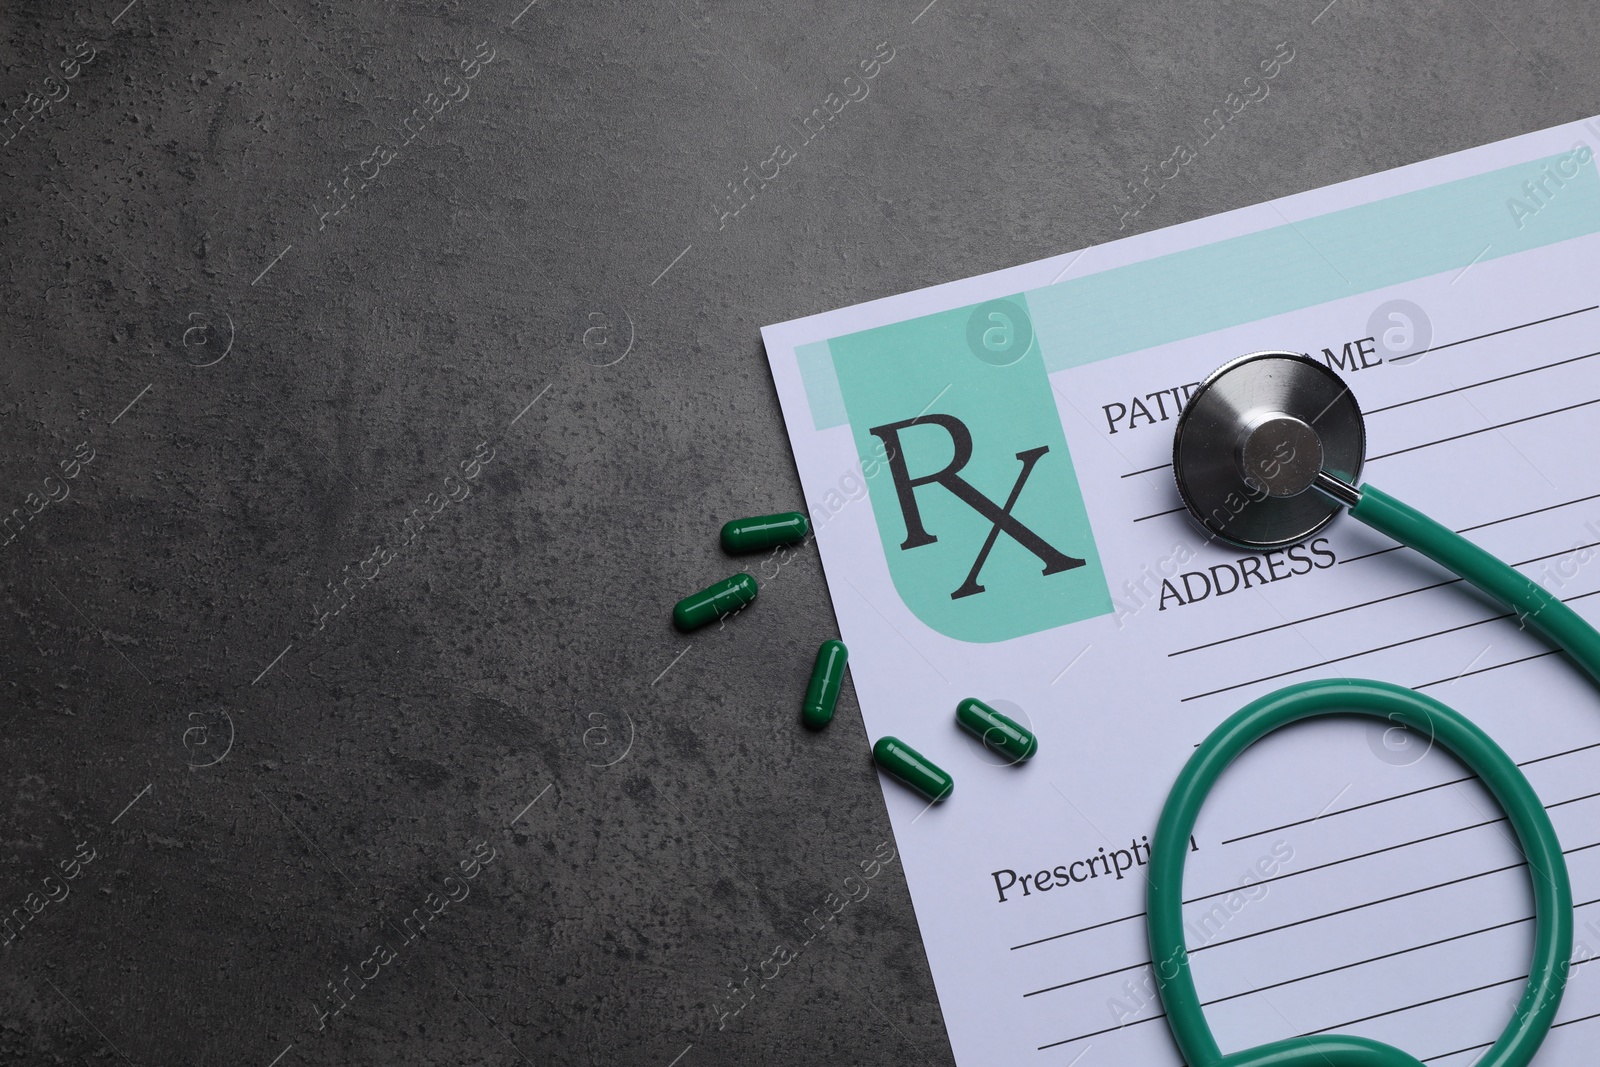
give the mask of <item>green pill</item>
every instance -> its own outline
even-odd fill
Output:
[[[1011,719],[975,698],[967,698],[959,703],[956,710],[958,724],[982,740],[986,746],[1008,757],[1015,763],[1026,761],[1036,753],[1038,746],[1036,736]]]
[[[953,780],[947,773],[900,740],[891,736],[883,736],[873,747],[874,761],[888,773],[934,802],[941,802],[953,792]]]
[[[689,632],[734,612],[753,601],[758,594],[758,585],[749,573],[738,573],[679,601],[673,611],[673,623],[680,631]]]
[[[831,639],[823,642],[818,650],[802,708],[802,723],[815,731],[824,728],[832,719],[844,676],[848,655],[847,647],[840,641]]]
[[[724,549],[731,553],[749,552],[800,541],[809,534],[809,522],[804,514],[796,512],[736,519],[726,523],[721,530],[721,542]]]

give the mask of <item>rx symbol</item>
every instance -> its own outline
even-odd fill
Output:
[[[970,432],[962,421],[950,415],[934,414],[872,428],[868,431],[885,442],[890,471],[908,533],[900,548],[904,551],[938,542],[936,536],[928,532],[923,522],[915,490],[937,483],[992,524],[964,582],[950,596],[959,599],[987,591],[977,580],[1002,531],[1045,564],[1041,573],[1047,576],[1084,566],[1086,561],[1062,553],[1011,513],[1038,462],[1050,449],[1042,445],[1014,454],[1023,465],[1003,506],[995,503],[958,475],[972,458],[973,444]],[[950,436],[954,452],[951,461],[939,471],[913,478],[909,474],[899,433],[922,422],[941,428]]]

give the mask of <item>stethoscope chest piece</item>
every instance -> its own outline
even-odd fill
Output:
[[[1178,419],[1174,440],[1173,467],[1178,489],[1189,511],[1210,535],[1247,549],[1266,550],[1294,545],[1322,529],[1340,509],[1340,503],[1321,492],[1309,492],[1320,470],[1352,485],[1358,483],[1366,442],[1360,407],[1346,385],[1326,366],[1298,353],[1270,351],[1249,354],[1230,361],[1207,378],[1191,396]]]

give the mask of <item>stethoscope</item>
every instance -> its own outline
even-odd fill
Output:
[[[1558,646],[1600,682],[1600,634],[1552,594],[1492,555],[1375,487],[1358,485],[1366,445],[1360,408],[1345,382],[1320,362],[1290,352],[1259,352],[1237,358],[1217,370],[1194,391],[1178,419],[1173,448],[1173,471],[1184,505],[1210,536],[1246,549],[1267,550],[1296,544],[1327,525],[1342,508],[1374,529],[1428,556],[1514,611],[1521,621]],[[1223,1056],[1206,1021],[1189,965],[1181,913],[1184,864],[1199,811],[1212,785],[1242,750],[1278,728],[1316,716],[1352,713],[1384,719],[1436,739],[1482,780],[1507,815],[1528,865],[1535,903],[1535,943],[1528,981],[1511,1021],[1479,1063],[1480,1067],[1523,1067],[1531,1061],[1551,1026],[1565,988],[1573,938],[1572,897],[1562,849],[1546,811],[1525,776],[1498,745],[1464,716],[1429,696],[1393,684],[1359,679],[1328,679],[1295,684],[1261,697],[1229,717],[1201,743],[1180,773],[1165,802],[1154,836],[1148,872],[1147,921],[1152,966],[1171,1031],[1188,1067],[1422,1067],[1418,1059],[1390,1045],[1353,1035],[1299,1036]]]

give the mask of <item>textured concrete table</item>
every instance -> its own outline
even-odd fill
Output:
[[[506,3],[97,2],[3,5],[3,78],[3,555],[0,1062],[24,1064],[679,1064],[949,1062],[948,1046],[852,693],[820,736],[796,723],[812,651],[834,624],[814,546],[795,553],[742,616],[686,638],[667,624],[674,599],[740,567],[715,541],[721,520],[801,504],[757,329],[760,325],[1057,253],[1580,117],[1596,110],[1596,8],[1574,3],[1173,3],[815,5]],[[1284,44],[1293,55],[1264,88],[1256,73]]]

